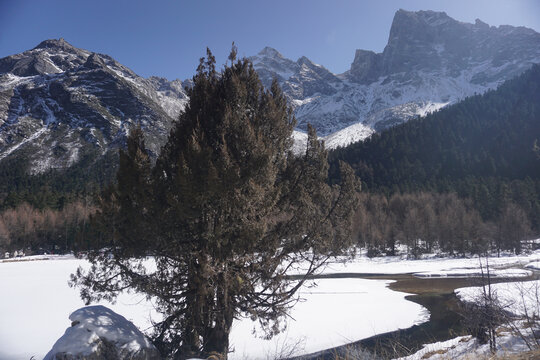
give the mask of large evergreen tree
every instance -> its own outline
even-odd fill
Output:
[[[155,326],[154,342],[164,355],[180,358],[217,353],[226,358],[229,347],[228,338],[233,320],[241,316],[257,319],[270,336],[280,330],[280,320],[295,300],[295,292],[330,256],[340,254],[350,242],[349,229],[359,185],[351,169],[343,165],[341,186],[329,186],[327,182],[328,166],[324,144],[319,141],[314,130],[310,128],[307,149],[303,156],[297,157],[290,152],[294,117],[276,81],[268,91],[264,89],[251,63],[247,59],[236,60],[233,48],[229,65],[221,72],[216,71],[214,58],[210,52],[201,61],[189,92],[190,101],[171,134],[150,174],[141,134],[137,131],[131,135],[127,153],[121,155],[117,185],[107,197],[98,220],[112,230],[112,239],[108,248],[89,254],[92,267],[87,273],[80,271],[73,277],[74,283],[80,286],[83,299],[88,302],[102,298],[112,298],[125,289],[132,289],[146,294],[155,300],[164,320]],[[293,269],[301,269],[306,276],[298,280],[286,276]]]

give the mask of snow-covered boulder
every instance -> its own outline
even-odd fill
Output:
[[[99,305],[81,308],[72,313],[69,318],[72,322],[72,326],[68,328],[63,336],[57,340],[53,347],[43,360],[89,360],[108,359],[113,360],[117,359],[146,360],[160,359],[159,352],[143,334],[130,322],[120,315],[106,307]]]

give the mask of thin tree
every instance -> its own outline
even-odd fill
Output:
[[[340,254],[349,246],[350,225],[359,184],[351,169],[342,164],[341,187],[327,184],[328,164],[324,144],[318,140],[314,129],[309,127],[307,151],[300,158],[291,153],[291,136],[296,120],[275,80],[270,90],[264,89],[251,63],[247,59],[236,60],[234,47],[228,65],[218,74],[211,51],[202,58],[189,93],[190,100],[149,174],[142,137],[130,140],[133,145],[121,160],[118,172],[118,185],[109,190],[97,219],[112,233],[110,246],[89,255],[92,266],[88,272],[78,271],[72,282],[81,287],[81,295],[86,302],[114,297],[123,290],[130,289],[144,293],[155,300],[164,320],[156,325],[153,340],[164,356],[180,359],[216,353],[225,359],[229,350],[229,335],[233,320],[243,316],[258,320],[269,337],[281,330],[283,317],[295,302],[297,290],[330,256]],[[292,270],[305,274],[300,280],[288,277]],[[152,266],[145,266],[145,257],[152,255]],[[132,231],[131,224],[142,231]]]

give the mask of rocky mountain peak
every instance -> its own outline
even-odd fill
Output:
[[[30,76],[50,74],[55,74],[74,69],[84,63],[90,54],[88,51],[76,48],[61,38],[62,39],[51,39],[43,41],[31,50],[27,51],[0,59],[0,74],[5,73],[11,73],[18,76]]]
[[[318,66],[310,60],[310,59],[305,56],[301,56],[297,61],[297,62],[300,66],[305,65],[309,67]]]
[[[363,84],[369,84],[376,81],[381,74],[381,54],[376,54],[375,52],[367,50],[357,49],[355,53],[355,56],[349,72],[349,76],[356,82]]]
[[[394,16],[387,45],[381,54],[358,49],[348,75],[349,79],[360,84],[370,84],[381,78],[401,74],[411,77],[416,73],[425,71],[438,72],[456,78],[464,68],[469,68],[483,62],[488,62],[497,67],[514,59],[516,52],[522,52],[521,58],[530,58],[531,62],[540,54],[540,35],[530,29],[508,26],[491,27],[480,20],[476,20],[475,24],[460,22],[451,18],[445,12],[425,11],[413,12],[399,9]],[[485,82],[490,80],[478,77],[478,81]]]
[[[62,50],[64,51],[76,53],[78,49],[73,46],[69,43],[63,38],[59,38],[61,39],[50,39],[42,41],[41,43],[37,45],[34,49],[47,49]]]
[[[477,28],[486,30],[490,28],[490,26],[486,23],[477,18],[476,20],[475,18],[475,25]]]
[[[298,129],[305,130],[308,122],[315,126],[319,135],[326,136],[342,130],[340,135],[331,137],[334,144],[363,139],[371,133],[403,122],[415,116],[422,116],[474,94],[494,88],[540,61],[540,34],[528,28],[507,26],[491,27],[479,20],[472,24],[456,21],[443,12],[426,11],[414,12],[400,10],[395,15],[388,43],[382,53],[357,49],[349,71],[336,75],[304,56],[295,61],[285,57],[274,48],[266,47],[250,59],[264,85],[269,87],[276,78],[295,112]],[[170,81],[159,77],[142,78],[109,56],[75,48],[62,39],[44,41],[32,50],[0,59],[0,140],[0,159],[25,154],[28,158],[30,171],[34,173],[53,168],[67,167],[89,154],[106,154],[122,144],[131,125],[141,123],[147,134],[147,147],[156,155],[172,122],[185,107],[187,100],[186,88],[191,87],[192,81]]]
[[[265,46],[258,54],[258,55],[263,57],[280,58],[284,58],[282,54],[280,53],[275,49],[271,47]]]
[[[391,29],[390,36],[399,34],[400,31],[407,30],[420,26],[428,26],[435,27],[442,26],[446,24],[454,24],[459,22],[450,17],[444,12],[438,12],[429,10],[427,11],[419,11],[415,12],[401,9],[395,13]]]
[[[96,159],[115,153],[117,148],[125,143],[126,136],[133,124],[140,124],[145,131],[148,150],[155,157],[163,143],[173,121],[183,109],[187,100],[180,81],[170,82],[162,78],[144,79],[107,55],[76,48],[62,39],[44,41],[31,50],[0,59],[0,161],[8,156],[23,159],[29,173],[39,173],[52,168],[66,168],[85,158]]]
[[[107,66],[106,65],[103,59],[97,54],[96,53],[92,53],[87,59],[84,65],[86,68],[93,69],[100,68],[104,68]]]
[[[283,55],[273,48],[269,47],[265,47],[256,55],[249,58],[249,59],[253,64],[258,73],[261,80],[265,86],[269,87],[274,77],[276,77],[280,82],[288,79],[299,70],[299,65],[295,62],[284,57]]]

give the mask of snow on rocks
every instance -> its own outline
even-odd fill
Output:
[[[421,360],[425,359],[434,360],[447,360],[451,359],[455,360],[488,359],[499,358],[490,353],[489,343],[485,344],[480,344],[478,340],[469,335],[457,337],[446,341],[424,345],[424,347],[417,352],[406,357],[399,358],[399,360]],[[525,341],[521,338],[515,336],[510,332],[498,328],[497,347],[497,354],[502,356],[514,353],[521,353],[529,350]]]
[[[69,317],[73,325],[67,329],[65,333],[54,345],[43,360],[49,360],[60,359],[64,360],[71,359],[97,359],[101,358],[116,359],[150,360],[160,358],[159,352],[143,334],[130,322],[123,317],[105,306],[98,305],[81,308],[75,311]]]
[[[532,261],[524,266],[525,268],[535,270],[540,270],[540,259],[535,259],[537,260]]]
[[[325,141],[325,145],[327,149],[334,149],[347,146],[355,142],[362,141],[371,136],[375,132],[372,128],[367,126],[362,123],[356,123],[338,131],[331,134],[323,138]]]

